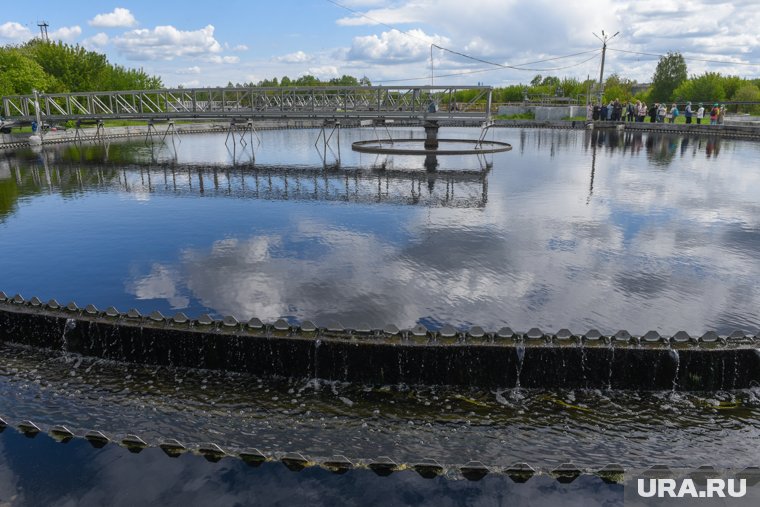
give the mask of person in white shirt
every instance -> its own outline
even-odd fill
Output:
[[[702,103],[700,103],[696,114],[696,118],[697,124],[701,124],[701,122],[704,116],[705,110],[705,109]]]
[[[648,108],[647,107],[646,103],[642,102],[638,102],[637,121],[640,122],[644,122],[645,116],[646,118]]]

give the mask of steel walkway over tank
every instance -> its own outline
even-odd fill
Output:
[[[35,120],[47,123],[58,123],[73,120],[86,121],[121,120],[231,120],[280,119],[369,120],[427,121],[450,120],[477,123],[490,120],[492,88],[484,86],[431,86],[397,87],[389,86],[319,87],[226,88],[206,88],[64,93],[40,93],[3,97],[3,114],[7,123],[28,123]]]

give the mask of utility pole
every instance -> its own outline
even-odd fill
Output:
[[[435,85],[434,84],[434,68],[433,51],[433,47],[436,45],[431,43],[430,48],[430,55],[431,75],[431,86]]]
[[[49,24],[45,21],[44,20],[42,21],[38,21],[37,26],[39,27],[40,31],[40,38],[46,42],[49,42],[48,31]]]
[[[600,107],[602,105],[603,97],[603,82],[604,68],[606,52],[607,42],[611,40],[619,34],[619,31],[611,36],[607,36],[603,29],[601,32],[602,38],[592,32],[593,35],[603,43],[602,52],[602,56],[600,72],[599,83],[599,94],[598,98]]]

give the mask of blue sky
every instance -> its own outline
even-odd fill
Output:
[[[407,0],[382,2],[374,0],[282,0],[278,2],[228,0],[224,2],[160,1],[129,0],[114,2],[40,0],[32,3],[5,2],[0,16],[0,44],[19,43],[38,35],[37,20],[47,20],[52,37],[105,53],[112,61],[160,75],[166,85],[201,86],[256,81],[266,78],[312,74],[324,79],[345,74],[368,77],[375,83],[422,84],[430,80],[430,46],[434,44],[492,62],[513,65],[598,49],[600,45],[592,32],[620,33],[610,46],[605,70],[643,81],[649,81],[658,57],[614,50],[659,54],[675,50],[695,59],[687,61],[691,74],[712,70],[749,77],[760,77],[760,1],[744,0],[729,2],[701,0],[588,0],[572,2],[549,0]],[[524,70],[502,69],[433,48],[433,67],[439,83],[500,85],[528,81],[536,74],[584,77],[598,76],[600,59],[594,52],[527,66]]]

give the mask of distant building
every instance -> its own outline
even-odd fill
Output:
[[[632,95],[636,95],[642,92],[645,92],[651,85],[651,83],[636,83],[631,86],[631,93]]]

